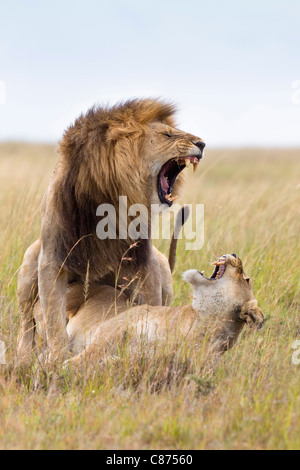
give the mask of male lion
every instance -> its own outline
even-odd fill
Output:
[[[179,335],[183,338],[189,337],[190,344],[195,344],[197,348],[203,352],[204,339],[208,350],[208,356],[219,356],[234,345],[245,324],[257,328],[261,328],[264,322],[264,314],[258,306],[252,290],[251,279],[245,275],[242,262],[236,255],[225,255],[215,263],[216,267],[212,276],[207,278],[197,270],[186,271],[183,275],[183,279],[191,284],[194,292],[192,305],[178,307],[141,305],[129,309],[126,297],[121,293],[108,286],[99,286],[91,298],[78,307],[80,286],[76,285],[69,286],[68,295],[68,313],[69,321],[67,327],[71,349],[75,355],[68,363],[75,365],[87,360],[91,366],[108,355],[114,354],[117,346],[123,338],[130,338],[131,350],[140,344],[140,340],[144,338],[148,344],[155,343],[157,347],[166,343],[168,337],[170,342],[175,337]],[[36,321],[41,316],[41,307],[38,301],[35,307],[34,314]],[[42,338],[46,341],[45,332],[40,321],[36,322],[40,327],[37,331]]]
[[[152,305],[161,305],[167,301],[163,296],[159,254],[153,247],[151,239],[151,204],[158,204],[170,207],[177,195],[182,179],[180,174],[183,169],[191,164],[196,168],[203,155],[204,143],[200,138],[174,128],[174,106],[155,100],[133,100],[111,108],[92,108],[85,116],[81,116],[65,133],[59,147],[60,157],[42,204],[41,247],[37,241],[33,251],[38,253],[38,291],[47,327],[47,337],[48,345],[53,354],[62,351],[68,341],[66,330],[66,291],[68,282],[83,281],[87,276],[90,282],[100,281],[104,284],[115,285],[117,272],[121,278],[137,278],[138,286],[133,282],[130,288],[139,294],[140,302]],[[128,208],[138,203],[147,209],[141,215],[140,231],[143,235],[138,243],[127,234],[128,223],[131,219],[119,222],[119,196],[126,196]],[[97,238],[97,207],[106,204],[114,205],[116,213],[116,237],[103,239]],[[29,280],[27,291],[30,297],[35,273],[25,273]],[[22,342],[18,352],[22,356]]]

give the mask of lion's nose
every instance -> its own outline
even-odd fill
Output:
[[[206,145],[204,142],[200,141],[196,142],[194,142],[194,145],[198,147],[201,151],[203,151]]]

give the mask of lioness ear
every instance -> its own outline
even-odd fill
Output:
[[[259,329],[263,326],[265,317],[261,309],[258,307],[256,298],[244,304],[241,310],[240,317],[241,320],[245,321],[250,328],[254,328]]]
[[[201,279],[201,275],[198,270],[192,269],[191,270],[185,271],[182,276],[182,279],[187,282],[191,284],[192,286],[196,286],[200,283]]]

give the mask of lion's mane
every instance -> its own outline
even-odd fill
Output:
[[[131,244],[133,240],[99,240],[96,235],[97,218],[96,211],[98,205],[108,203],[114,205],[118,215],[119,196],[128,196],[128,206],[138,203],[143,204],[149,208],[150,202],[149,189],[142,173],[140,163],[146,126],[150,121],[159,121],[174,126],[173,116],[175,111],[173,105],[156,100],[132,100],[110,108],[94,107],[89,110],[86,115],[82,115],[67,129],[59,146],[60,157],[54,175],[53,184],[53,206],[55,256],[58,263],[79,276],[85,276],[88,268],[90,280],[100,279],[117,269],[122,257]],[[136,268],[147,261],[150,247],[148,240],[142,240],[129,252]]]

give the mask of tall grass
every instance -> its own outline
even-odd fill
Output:
[[[37,368],[7,379],[0,370],[0,448],[67,449],[90,448],[115,449],[163,448],[212,449],[295,449],[300,447],[300,367],[292,364],[292,343],[300,337],[300,253],[299,248],[300,150],[225,149],[208,151],[196,175],[186,169],[189,181],[183,201],[205,203],[205,244],[200,252],[185,252],[183,240],[179,243],[176,269],[174,275],[175,296],[174,305],[190,302],[191,291],[181,280],[181,273],[190,267],[211,272],[210,263],[222,254],[236,252],[243,259],[247,274],[252,277],[255,294],[267,318],[266,326],[258,333],[244,331],[238,344],[224,356],[213,374],[201,375],[201,357],[194,359],[192,375],[185,370],[186,361],[193,352],[194,344],[188,344],[176,359],[170,350],[151,357],[131,356],[126,347],[120,346],[119,360],[92,374],[73,375],[65,371],[45,372],[44,380],[36,381]],[[16,300],[16,276],[25,250],[39,235],[41,197],[47,185],[56,159],[55,150],[53,146],[8,143],[0,145],[0,325],[8,349],[8,360],[13,358],[19,326],[19,313]],[[167,241],[157,242],[158,248],[167,253]]]

